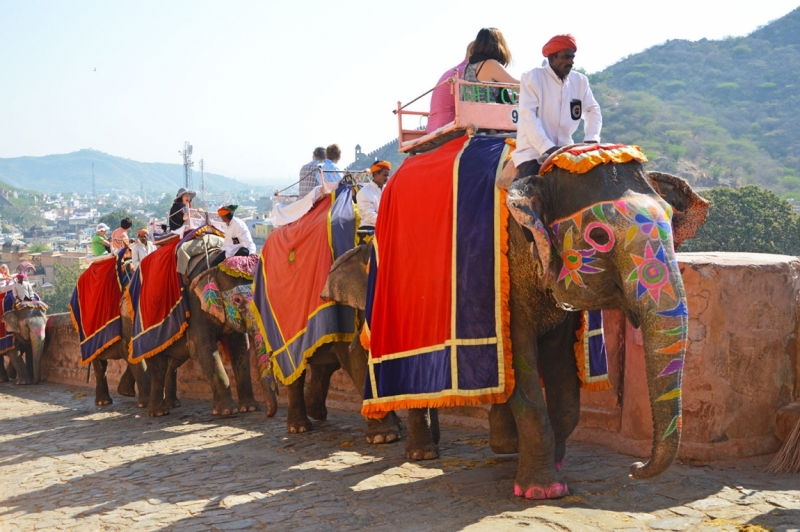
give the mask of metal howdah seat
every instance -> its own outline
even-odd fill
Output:
[[[459,79],[455,70],[454,75],[424,94],[404,105],[399,102],[394,112],[398,118],[399,142],[399,151],[411,155],[432,150],[455,138],[468,134],[487,134],[507,136],[516,136],[518,118],[518,102],[519,84],[470,82]],[[409,106],[436,88],[446,84],[450,85],[455,105],[455,117],[453,121],[433,131],[427,131],[421,127],[409,129],[404,126],[403,117],[427,117],[430,112],[407,110]],[[507,89],[501,91],[502,103],[486,103],[491,100],[491,88]]]

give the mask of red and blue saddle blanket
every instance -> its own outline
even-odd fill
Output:
[[[102,352],[121,338],[121,324],[120,307],[123,290],[123,280],[126,274],[122,265],[127,250],[121,250],[116,257],[93,262],[79,278],[69,304],[70,315],[79,337],[82,364],[87,365]]]
[[[266,344],[276,376],[283,384],[291,384],[302,374],[308,358],[323,344],[337,341],[350,342],[355,336],[355,309],[324,300],[320,296],[334,260],[355,246],[358,215],[353,199],[358,189],[349,185],[341,185],[333,194],[324,196],[301,218],[272,232],[263,247],[255,274],[252,307],[253,318]],[[265,360],[259,363],[261,374],[266,367]]]
[[[124,295],[133,320],[132,339],[128,347],[129,351],[128,362],[137,363],[159,353],[180,339],[188,326],[189,309],[183,281],[177,270],[177,260],[176,251],[182,244],[206,233],[216,231],[212,226],[204,225],[192,231],[179,240],[165,244],[143,259],[139,267],[135,272]]]
[[[14,334],[7,331],[5,324],[1,319],[0,321],[0,354],[13,350],[15,346]],[[13,292],[6,292],[2,299],[2,314],[11,311],[14,307],[14,299]]]
[[[381,202],[369,272],[366,318],[370,352],[362,415],[378,418],[395,409],[491,404],[507,401],[514,389],[513,355],[510,332],[508,245],[508,212],[505,192],[494,185],[514,146],[513,140],[478,136],[456,139],[431,152],[406,159],[385,188]],[[583,334],[575,345],[576,357],[585,348],[598,352],[597,363],[581,358],[579,375],[599,377],[607,372],[601,334]],[[602,331],[602,320],[598,312],[580,331]]]

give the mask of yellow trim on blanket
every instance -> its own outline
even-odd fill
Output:
[[[549,168],[545,169],[544,173],[549,172],[553,167],[557,167],[572,173],[583,174],[602,164],[612,163],[621,164],[633,161],[637,161],[645,164],[648,160],[638,145],[628,145],[623,147],[612,149],[599,149],[575,155],[565,151],[559,154],[553,158],[552,164]]]
[[[595,336],[603,334],[603,328],[591,331],[587,331],[588,323],[587,311],[581,311],[581,323],[579,328],[576,332],[576,340],[574,344],[574,350],[578,375],[581,385],[581,389],[590,392],[602,391],[614,388],[609,379],[608,374],[591,377],[590,374],[589,337]]]
[[[284,376],[279,365],[274,359],[274,353],[271,357],[273,364],[274,375],[279,379],[281,383],[288,386],[296,381],[305,369],[307,365],[307,359],[314,354],[315,351],[325,343],[340,341],[350,343],[353,339],[356,333],[332,333],[327,335],[324,335],[305,351],[303,352],[302,359],[300,366],[295,368],[292,374],[288,376]],[[291,353],[287,353],[291,361]]]
[[[332,212],[336,197],[336,191],[333,191],[330,195],[330,205],[327,211],[326,220],[326,227],[327,233],[328,245],[330,249],[332,261],[335,261],[335,252],[333,247],[332,224]]]
[[[457,242],[458,218],[458,192],[460,162],[464,152],[471,142],[471,138],[468,138],[463,144],[461,149],[456,157],[453,165],[452,180],[452,202],[451,267],[451,308],[450,341],[445,343],[450,344],[450,361],[452,390],[458,390],[458,367],[456,335],[457,326],[456,321],[458,303],[457,298],[457,251],[458,247]]]
[[[121,340],[121,336],[117,335],[102,346],[91,356],[86,360],[81,359],[80,363],[83,367],[89,364],[95,359],[104,351],[108,348],[115,344],[117,341]]]
[[[232,277],[238,277],[243,278],[247,280],[253,280],[255,276],[244,272],[230,268],[223,263],[220,263],[219,268],[221,271]]]

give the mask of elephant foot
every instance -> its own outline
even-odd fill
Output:
[[[266,410],[265,417],[270,418],[274,416],[277,412],[278,406],[277,400],[275,394],[266,394]]]
[[[167,407],[170,409],[178,408],[181,407],[181,402],[176,398],[167,402]]]
[[[123,385],[123,382],[121,381],[117,389],[117,393],[123,396],[128,397],[136,397],[135,387],[130,387]]]
[[[148,415],[151,417],[159,417],[170,414],[170,410],[166,403],[162,403],[162,404],[152,407],[148,409]]]
[[[29,379],[21,379],[17,378],[15,382],[16,385],[29,385],[33,384],[33,381]]]
[[[527,499],[552,499],[565,497],[569,492],[567,484],[564,482],[556,482],[547,487],[538,486],[534,485],[524,490],[519,484],[515,484],[514,489],[515,496],[520,497],[524,497]]]
[[[311,418],[319,421],[323,421],[327,419],[328,411],[323,399],[322,403],[315,401],[311,404],[307,403],[306,408],[307,415]]]
[[[95,400],[95,405],[98,406],[104,406],[108,405],[113,404],[113,400],[108,396],[104,396],[106,397],[97,397]]]
[[[490,449],[496,454],[514,454],[518,453],[518,441],[516,437],[512,440],[508,439],[503,439],[490,436]]]
[[[144,399],[137,401],[137,408],[147,408],[150,400]]]
[[[432,442],[424,445],[414,446],[409,443],[406,447],[405,452],[406,459],[421,460],[431,460],[439,457],[439,450],[437,445]]]
[[[240,413],[254,412],[259,410],[259,404],[253,397],[240,401],[238,409]]]
[[[391,412],[382,419],[368,419],[368,425],[366,435],[366,443],[375,444],[391,443],[399,440],[401,436],[401,429],[400,420],[394,412]]]
[[[313,428],[310,420],[306,418],[304,419],[299,419],[293,420],[291,419],[287,420],[287,429],[290,434],[304,433],[309,431]]]
[[[238,413],[238,409],[236,404],[229,398],[222,401],[218,404],[214,406],[212,410],[212,414],[215,415],[227,416],[234,415]]]

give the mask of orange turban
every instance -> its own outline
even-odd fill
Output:
[[[371,166],[370,171],[371,173],[375,173],[381,170],[381,169],[385,169],[391,171],[391,163],[387,161],[377,161]]]
[[[565,34],[563,35],[557,35],[550,39],[544,46],[542,50],[543,56],[546,57],[564,50],[571,49],[577,51],[577,45],[574,37],[570,34]]]
[[[149,230],[146,228],[142,228],[144,229],[139,229],[137,232],[137,236],[140,236],[149,234]]]

